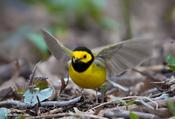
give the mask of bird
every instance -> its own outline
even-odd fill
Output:
[[[140,37],[127,40],[118,42],[111,44],[99,47],[92,49],[90,49],[84,46],[79,46],[72,50],[66,47],[55,37],[46,30],[42,29],[41,31],[44,39],[51,53],[58,59],[64,54],[69,57],[69,61],[67,63],[68,73],[73,82],[81,88],[84,89],[96,89],[101,87],[106,81],[109,73],[114,74],[112,75],[117,75],[121,73],[142,63],[151,56],[152,52],[153,45],[152,41],[148,38],[144,37]]]

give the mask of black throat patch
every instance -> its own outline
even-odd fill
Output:
[[[94,60],[94,56],[91,51],[92,50],[87,49],[89,48],[83,47],[78,47],[73,50],[74,51],[85,51],[89,53],[92,57],[92,58],[89,62],[85,63],[80,61],[78,62],[73,62],[73,59],[72,61],[72,65],[75,71],[79,72],[83,72],[88,69],[88,68],[92,63]]]

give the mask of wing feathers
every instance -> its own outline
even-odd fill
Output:
[[[132,68],[137,65],[140,64],[152,54],[153,44],[151,40],[144,38],[146,39],[141,38],[143,39],[139,38],[141,39],[130,40],[126,41],[111,45],[100,48],[102,49],[95,50],[93,50],[97,52],[97,53],[96,57],[100,57],[106,60],[108,67],[111,67],[115,74],[118,74],[124,71],[129,68]]]
[[[152,54],[153,44],[151,40],[147,38],[136,38],[138,39],[130,40],[126,41],[110,45],[99,48],[93,49],[92,51],[94,54],[96,58],[101,58],[105,60],[107,65],[107,67],[111,67],[115,74],[118,74],[129,68],[132,68],[137,65],[141,63]],[[41,30],[44,37],[44,39],[47,44],[49,49],[56,58],[59,59],[61,55],[62,55],[65,53],[69,56],[71,56],[72,52],[73,51],[67,48],[53,36],[51,34],[44,30]]]
[[[44,39],[49,49],[54,56],[58,59],[60,59],[60,57],[64,55],[65,52],[69,57],[71,55],[72,51],[64,46],[60,41],[59,43],[59,39],[58,41],[55,37],[45,30],[42,29],[41,31],[44,37]]]

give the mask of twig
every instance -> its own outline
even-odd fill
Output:
[[[88,110],[87,112],[90,110],[96,110],[105,106],[105,105],[114,104],[118,101],[108,101],[110,102],[105,102],[98,105]]]
[[[154,72],[158,72],[165,68],[168,68],[166,66],[162,65],[152,65],[154,66],[143,67],[139,66],[135,68],[142,72],[148,72],[149,71]]]
[[[117,101],[117,99],[107,102],[102,103],[88,110],[95,110],[99,108],[101,108],[107,105],[114,104],[121,104],[119,103],[121,102]],[[127,97],[119,98],[119,100],[126,100],[134,99],[138,99],[145,98],[143,96],[139,97],[141,96],[129,96]],[[147,97],[146,99],[148,100]],[[149,99],[149,101],[150,101],[150,100]],[[153,102],[153,101],[152,100],[152,102]]]
[[[134,100],[140,103],[146,107],[150,109],[154,110],[155,107],[156,111],[158,109],[158,105],[155,100],[154,102],[151,98],[142,96],[138,96],[137,99],[138,100]],[[152,102],[153,105],[153,102],[155,106],[153,107],[151,104],[150,106],[148,102]]]
[[[22,102],[15,100],[9,100],[5,101],[1,101],[0,103],[0,107],[7,107],[7,108],[11,107],[15,107],[21,109],[23,109],[32,108],[33,106],[29,104],[26,104]]]
[[[34,78],[37,67],[37,64],[36,64],[33,70],[32,71],[32,72],[29,78],[28,86],[31,86]]]
[[[141,71],[135,68],[133,68],[133,71],[137,72],[144,76],[148,77],[148,79],[155,81],[163,81],[165,79],[162,75],[160,76],[161,75],[157,76],[157,77],[150,74],[146,72]]]
[[[100,116],[90,114],[86,113],[80,113],[82,114],[78,113],[59,113],[59,114],[45,115],[32,117],[28,117],[25,119],[42,119],[43,118],[47,119],[54,118],[58,118],[67,116],[71,116],[79,118],[86,118],[101,119],[107,119],[107,118]]]
[[[59,101],[61,102],[57,101],[50,101],[40,102],[42,108],[43,107],[61,107],[65,106],[72,105],[80,101],[81,97],[79,97],[66,101]],[[30,104],[26,104],[26,103],[15,100],[8,100],[6,101],[1,101],[0,103],[0,107],[15,107],[21,109],[29,109],[34,107]]]
[[[123,91],[126,92],[130,91],[129,90],[129,89],[119,84],[114,82],[115,81],[109,80],[107,80],[113,87],[118,88]]]
[[[38,102],[38,106],[41,106],[41,103],[38,96],[36,96]]]
[[[34,79],[39,80],[47,80],[49,78],[45,77],[35,76]]]
[[[134,96],[133,98],[137,99],[138,101],[146,107],[151,109],[155,109],[153,108],[158,109],[159,106],[157,102],[152,99],[148,97],[142,96]],[[126,99],[126,97],[122,98],[125,99]],[[151,102],[151,105],[148,103]]]
[[[17,68],[18,67],[14,66],[14,62],[11,63],[11,61],[7,61],[9,62],[3,65],[1,63],[0,68],[0,78],[3,82],[9,80],[11,76],[12,77],[14,75],[15,71]],[[19,71],[19,75],[26,78],[27,76],[28,78],[28,76],[31,72],[31,70],[29,66],[27,61],[23,59],[19,59],[19,64],[20,66]],[[0,58],[2,58],[1,52],[0,55],[1,57]]]
[[[147,108],[151,110],[154,110],[154,107],[153,107],[147,103],[143,100],[139,100],[139,102]]]
[[[104,113],[104,117],[110,118],[119,117],[130,118],[130,116],[131,112],[135,113],[139,118],[146,119],[159,119],[159,117],[153,114],[146,113],[142,112],[131,111],[121,110],[118,109],[111,112],[110,110],[110,112],[106,112]]]
[[[153,107],[155,109],[152,109],[151,109],[144,105],[140,106],[142,105],[130,105],[130,106],[126,108],[125,106],[119,108],[122,109],[129,109],[131,112],[131,110],[136,111],[148,112],[159,116],[162,117],[166,117],[166,115],[170,115],[167,109],[167,104],[169,101],[173,101],[171,102],[175,103],[175,97],[171,97],[173,98],[165,99],[160,99],[149,102],[147,102],[147,104]],[[155,108],[157,108],[158,105],[158,109],[156,109]],[[154,104],[156,103],[156,105]]]
[[[130,105],[126,107],[126,105],[122,106],[120,106],[117,107],[123,110],[127,109],[131,110],[127,112],[127,116],[129,116],[129,112],[133,111],[137,111],[136,116],[138,113],[138,116],[144,114],[142,115],[146,114],[146,117],[147,115],[149,119],[153,116],[155,118],[157,118],[157,116],[164,117],[166,117],[166,115],[169,115],[167,108],[165,108],[167,105],[167,103],[170,99],[174,104],[175,100],[175,97],[167,99],[163,99],[153,100],[147,97],[139,96],[130,96],[121,98],[119,99],[123,100],[128,100],[132,99],[137,100],[143,100],[141,101],[145,100],[143,105],[143,102],[142,105],[138,105],[134,104],[135,105]],[[116,100],[113,100],[108,102],[102,103],[94,107],[87,111],[87,112],[91,110],[93,110],[94,111],[100,109],[98,108],[102,108],[107,105],[114,104],[114,105],[121,104],[120,102]],[[111,111],[106,112],[107,116],[109,114],[112,119],[112,115],[116,117],[118,117],[114,114],[113,114],[114,112],[110,110]],[[123,114],[118,116],[121,117],[124,115],[122,112],[118,112],[120,115],[120,113]],[[141,118],[145,118],[143,117],[141,116]],[[117,109],[115,108],[114,108],[115,110]],[[151,109],[150,107],[151,105]],[[148,112],[146,113],[144,112]],[[148,113],[149,112],[149,115]]]
[[[175,103],[175,97],[171,97],[173,98],[170,98],[162,100],[156,100],[157,106],[158,104],[159,109],[161,107],[166,107],[168,102],[171,101],[174,103]],[[155,101],[151,102],[147,102],[154,107],[156,106],[154,102],[156,102]]]
[[[145,99],[153,103],[150,104],[155,105],[154,107],[157,109],[158,109],[158,104],[154,101],[147,97],[141,96],[129,96],[127,97],[120,98],[118,99],[124,100],[137,99],[141,101],[143,101],[143,99]],[[90,110],[94,110],[105,106],[105,105],[114,104],[120,104],[120,102],[116,100],[112,100],[112,101],[102,103],[90,109]],[[148,105],[145,101],[144,103],[146,103]]]
[[[81,97],[76,97],[78,98],[70,99],[72,100],[57,102],[59,101],[51,101],[41,102],[41,106],[44,107],[50,107],[54,106],[57,107],[61,107],[65,106],[72,105],[80,101]]]

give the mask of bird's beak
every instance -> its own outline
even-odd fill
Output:
[[[81,59],[77,58],[74,58],[72,59],[73,63],[77,63],[80,62]]]

